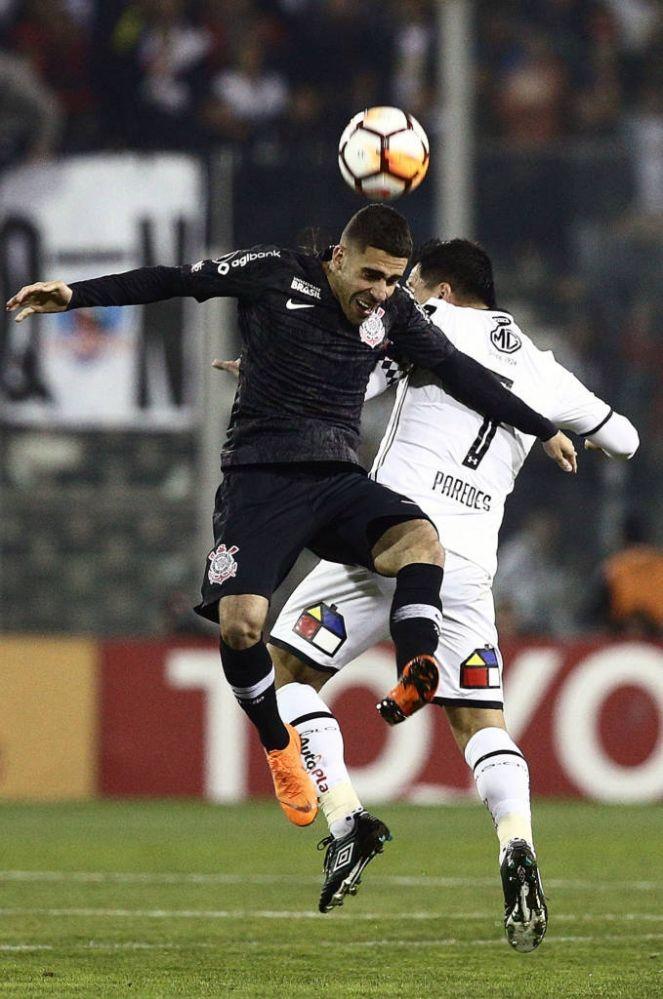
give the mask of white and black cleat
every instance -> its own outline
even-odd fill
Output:
[[[546,933],[548,916],[546,903],[535,855],[531,847],[525,840],[515,839],[508,843],[500,869],[505,902],[504,926],[508,942],[517,951],[521,953],[531,952],[538,947]]]
[[[319,902],[319,911],[324,913],[343,904],[346,895],[356,895],[364,869],[376,855],[383,852],[384,844],[392,839],[391,833],[384,823],[363,810],[355,817],[353,829],[342,838],[327,837],[318,844],[319,849],[327,847],[323,865],[324,879]]]

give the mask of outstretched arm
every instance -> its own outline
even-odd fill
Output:
[[[66,311],[72,296],[72,288],[60,280],[53,282],[41,282],[25,286],[6,302],[6,311],[10,312],[20,309],[14,320],[19,323],[34,313],[53,313]]]
[[[447,392],[460,402],[498,423],[504,423],[543,441],[546,453],[565,471],[576,471],[576,455],[571,441],[558,431],[555,424],[531,408],[522,400],[505,388],[493,373],[471,357],[456,349],[441,329],[432,323],[408,289],[402,288],[393,297],[402,311],[400,324],[393,328],[390,335],[400,353],[418,366],[435,372]]]
[[[639,436],[637,430],[629,420],[621,414],[610,411],[610,417],[596,430],[588,434],[584,445],[587,450],[601,450],[610,458],[631,459],[639,447]]]
[[[495,421],[512,426],[524,433],[538,437],[543,443],[545,452],[563,471],[577,472],[576,452],[572,442],[548,419],[529,407],[524,401],[504,387],[495,375],[468,355],[457,350],[434,369],[444,388],[457,400]]]
[[[184,270],[178,267],[157,266],[140,268],[119,274],[108,275],[72,283],[68,285],[61,281],[35,283],[24,287],[6,303],[7,312],[20,308],[15,321],[20,322],[34,313],[54,313],[83,307],[144,304],[193,293]]]
[[[636,429],[628,418],[614,411],[610,405],[597,396],[574,375],[555,360],[551,353],[542,357],[549,368],[547,375],[554,390],[551,394],[552,404],[551,415],[556,424],[566,430],[570,430],[584,438],[586,449],[603,451],[608,457],[625,460],[632,458],[639,446],[639,437]]]
[[[134,305],[147,304],[176,297],[192,296],[201,302],[213,297],[234,297],[250,299],[259,295],[275,273],[287,266],[280,249],[267,245],[259,245],[248,250],[232,252],[214,260],[203,260],[193,265],[141,267],[130,271],[83,280],[67,285],[63,281],[43,282],[25,286],[5,304],[7,311],[20,310],[16,318],[18,322],[35,313],[50,313],[85,307]]]
[[[470,356],[457,350],[433,370],[441,381],[446,391],[456,399],[469,407],[498,422],[503,422],[514,427],[522,432],[539,438],[543,441],[549,440],[556,434],[556,427],[551,421],[529,407],[524,401],[504,387],[494,374]]]

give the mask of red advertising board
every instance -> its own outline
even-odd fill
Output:
[[[179,647],[173,643],[166,645],[148,641],[117,642],[104,643],[100,654],[99,713],[101,720],[99,746],[99,793],[111,796],[143,795],[156,796],[202,796],[204,787],[206,725],[205,720],[205,694],[202,688],[180,689],[170,681],[166,666]],[[197,648],[189,642],[184,647],[193,655]],[[210,651],[207,642],[204,647],[207,656]]]
[[[655,643],[591,641],[564,644],[548,642],[506,644],[503,650],[505,661],[505,694],[510,731],[529,761],[533,793],[555,796],[582,796],[605,801],[650,801],[663,799],[663,647]],[[222,676],[216,645],[200,642],[125,642],[103,644],[100,665],[100,698],[99,791],[108,795],[200,795],[216,801],[232,801],[271,792],[260,746]],[[377,715],[374,704],[393,683],[393,658],[387,645],[372,649],[326,685],[322,694],[343,725],[347,757],[358,792],[365,802],[403,798],[419,802],[448,800],[474,792],[472,778],[450,735],[443,710],[431,706],[400,726],[388,729]]]

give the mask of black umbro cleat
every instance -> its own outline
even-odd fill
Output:
[[[361,875],[368,863],[378,854],[383,852],[384,844],[392,839],[391,833],[384,823],[364,810],[355,817],[354,828],[342,838],[327,837],[318,844],[318,849],[327,848],[323,864],[324,880],[319,902],[319,911],[324,913],[329,911],[336,906],[342,906],[346,894],[355,895],[361,880]]]
[[[533,951],[541,942],[546,933],[548,916],[545,898],[534,852],[525,840],[515,839],[509,842],[500,869],[505,901],[504,925],[508,942],[516,950],[522,953]]]
[[[433,656],[421,655],[409,661],[404,668],[397,684],[376,706],[381,717],[392,726],[400,723],[431,701],[435,696],[439,680],[439,672],[437,662]]]

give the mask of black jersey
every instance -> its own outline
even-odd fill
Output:
[[[530,418],[525,431],[540,436],[551,436],[555,429],[512,395],[504,412],[505,391],[488,372],[457,349],[429,319],[408,290],[398,286],[389,300],[372,312],[359,327],[349,323],[331,289],[320,257],[271,245],[260,245],[182,267],[150,267],[75,283],[69,308],[145,303],[186,294],[202,302],[218,296],[236,297],[243,344],[239,380],[226,441],[221,453],[222,467],[270,463],[324,461],[356,463],[362,405],[369,375],[388,347],[417,365],[437,372],[452,395],[484,411],[487,382],[490,401],[485,414],[509,420],[513,409],[523,406]],[[499,411],[489,406],[492,402],[503,404]]]
[[[189,277],[199,301],[217,295],[235,295],[238,299],[239,322],[243,345],[238,386],[222,458],[223,465],[300,461],[357,461],[361,413],[368,378],[390,341],[407,346],[423,366],[433,368],[443,363],[456,348],[428,320],[408,293],[398,287],[389,302],[378,308],[358,327],[348,322],[329,285],[320,257],[272,246],[259,246],[195,265]]]

